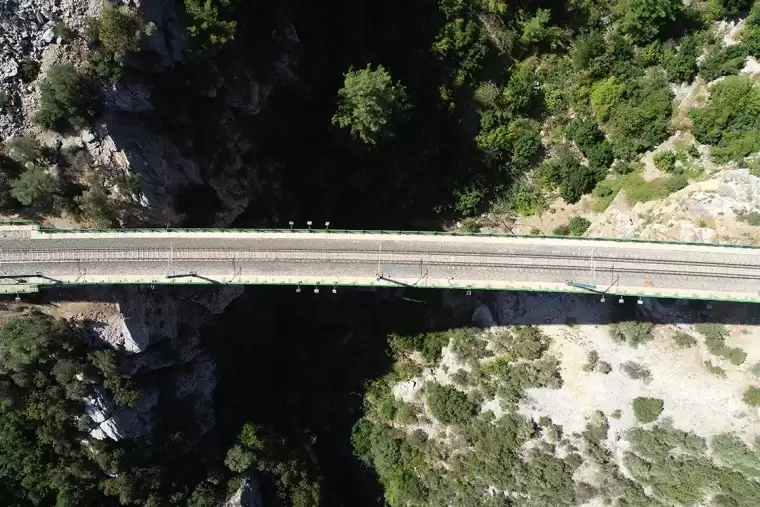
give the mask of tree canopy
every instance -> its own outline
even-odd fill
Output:
[[[332,119],[333,123],[339,127],[349,129],[352,135],[359,138],[363,142],[370,145],[375,145],[383,138],[393,135],[392,121],[407,108],[407,97],[404,87],[398,83],[394,83],[389,73],[381,65],[374,69],[369,65],[364,69],[348,71],[345,75],[344,86],[338,91],[338,103],[336,112]]]

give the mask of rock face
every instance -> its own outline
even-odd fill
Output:
[[[755,243],[760,241],[760,229],[741,220],[741,213],[760,212],[760,178],[750,174],[747,169],[736,169],[722,172],[705,181],[692,184],[662,200],[627,206],[623,194],[618,196],[600,218],[591,225],[586,235],[608,237],[629,237],[657,240],[674,240],[688,242],[716,242]]]
[[[254,476],[250,475],[244,479],[243,483],[237,491],[228,499],[223,503],[221,507],[263,507],[260,488],[258,482]]]
[[[274,87],[295,81],[295,52],[300,42],[294,26],[283,19],[272,36],[280,50],[274,53],[264,72],[246,69],[243,59],[238,66],[233,55],[231,68],[215,69],[212,58],[203,71],[209,82],[203,90],[184,89],[184,78],[171,82],[186,58],[189,36],[179,18],[174,1],[166,0],[126,0],[127,4],[137,8],[146,23],[152,23],[156,29],[145,39],[141,53],[127,57],[127,66],[134,71],[123,83],[99,82],[104,112],[91,128],[74,137],[44,132],[48,145],[83,146],[92,154],[96,165],[124,174],[135,173],[141,176],[143,211],[134,213],[127,225],[161,225],[180,223],[185,217],[179,209],[183,194],[201,187],[211,189],[210,200],[217,213],[203,225],[227,226],[256,199],[278,200],[280,183],[276,162],[257,157],[254,144],[244,138],[237,116],[258,114]],[[31,118],[36,110],[39,84],[51,65],[66,62],[85,69],[90,51],[81,36],[87,17],[97,17],[105,0],[21,0],[0,5],[0,92],[7,94],[15,105],[12,113],[0,114],[0,138],[5,139],[30,131],[39,136],[40,128],[32,123]],[[33,83],[22,82],[24,61],[41,63],[41,74]],[[198,96],[183,97],[186,103],[182,109],[167,111],[167,95],[170,101],[189,92]],[[56,37],[54,27],[63,24],[75,34],[68,42]],[[168,89],[157,99],[154,87],[158,82]],[[198,117],[198,107],[204,107],[204,117]]]
[[[215,422],[212,397],[216,384],[215,363],[200,346],[200,328],[243,292],[242,286],[227,286],[219,288],[198,288],[130,286],[125,288],[105,287],[88,289],[87,298],[95,300],[112,298],[116,301],[113,311],[92,315],[83,315],[98,338],[113,348],[130,353],[123,359],[122,370],[132,378],[161,378],[161,383],[149,382],[143,397],[134,408],[115,407],[104,394],[86,400],[87,414],[99,427],[91,434],[98,439],[110,438],[116,440],[139,437],[149,434],[154,425],[156,408],[163,401],[181,401],[191,408],[199,435],[213,428]]]

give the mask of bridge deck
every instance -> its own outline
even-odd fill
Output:
[[[623,295],[760,301],[760,250],[735,246],[629,242],[542,237],[362,234],[314,232],[203,232],[177,231],[84,232],[42,231],[30,226],[0,226],[0,281],[7,289],[53,284],[190,283],[344,285],[442,287],[581,292],[590,290],[566,285],[568,281],[596,286],[596,291]]]

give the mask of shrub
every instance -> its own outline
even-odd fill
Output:
[[[746,353],[742,350],[738,348],[732,348],[725,345],[725,337],[729,335],[725,326],[715,323],[702,323],[694,327],[699,333],[704,335],[706,345],[710,353],[727,359],[733,364],[738,365],[743,363],[746,358]]]
[[[571,231],[569,225],[565,224],[558,226],[553,229],[552,234],[556,236],[566,236],[570,235]]]
[[[619,409],[615,409],[610,415],[611,418],[618,420],[620,419],[622,415],[622,411]]]
[[[607,126],[607,132],[615,154],[622,158],[632,158],[635,154],[643,152],[657,145],[667,137],[672,111],[671,93],[667,81],[662,73],[652,73],[635,81],[625,102],[621,103],[612,113]]]
[[[743,211],[737,213],[737,218],[742,221],[746,222],[748,224],[754,226],[760,226],[760,213],[754,211],[750,212]]]
[[[10,195],[24,206],[35,206],[44,209],[50,209],[54,202],[54,195],[58,190],[58,186],[54,179],[42,168],[34,166],[24,171],[18,179],[11,181],[10,186],[11,186]]]
[[[10,157],[21,164],[24,164],[28,162],[39,162],[43,157],[43,148],[39,141],[33,137],[29,136],[18,136],[10,139],[7,143],[7,152]]]
[[[751,78],[744,76],[730,76],[711,88],[710,100],[705,107],[691,109],[690,114],[693,124],[693,133],[698,141],[712,146],[711,153],[716,162],[726,162],[730,160],[739,160],[760,149],[760,90]]]
[[[600,361],[597,366],[595,370],[597,372],[603,374],[608,374],[612,371],[612,367],[609,363],[604,361]]]
[[[674,339],[677,345],[682,348],[689,348],[697,343],[695,338],[688,334],[683,332],[678,332],[674,335]]]
[[[751,373],[756,377],[760,378],[760,362],[758,362],[750,369]]]
[[[202,37],[207,40],[212,44],[224,44],[234,39],[236,31],[237,21],[225,19],[220,12],[220,6],[225,7],[229,7],[229,2],[224,0],[217,2],[198,0],[184,0],[184,6],[189,18],[189,23],[187,27],[188,32],[194,37]]]
[[[569,225],[570,231],[573,236],[582,236],[587,230],[590,226],[591,222],[583,217],[579,216],[575,216],[570,219]]]
[[[744,402],[751,406],[760,406],[760,388],[756,387],[749,387],[745,392],[743,396]]]
[[[560,196],[568,203],[577,203],[583,195],[591,191],[604,177],[604,169],[580,165],[575,167],[570,171],[565,174],[565,178],[560,186]]]
[[[632,37],[637,44],[646,44],[656,39],[669,30],[676,21],[684,16],[684,7],[682,3],[669,0],[623,0],[615,3],[614,13],[619,19],[618,23],[621,29]]]
[[[40,69],[40,63],[35,60],[31,59],[26,59],[20,62],[19,75],[21,79],[24,83],[30,83],[34,81],[37,77],[39,73]]]
[[[604,122],[608,120],[611,112],[621,103],[624,95],[624,86],[614,77],[609,77],[594,84],[591,90],[590,99],[591,106],[597,121]]]
[[[688,179],[685,175],[681,174],[673,174],[667,178],[665,182],[665,186],[667,193],[672,193],[682,189],[688,186]]]
[[[433,416],[443,424],[464,424],[470,421],[475,415],[477,408],[475,404],[468,400],[465,394],[450,386],[445,386],[435,383],[428,383],[426,386],[426,398],[428,406]]]
[[[450,332],[441,331],[443,332],[432,332],[409,335],[399,335],[394,333],[389,336],[389,343],[392,350],[397,354],[407,353],[415,350],[420,352],[425,360],[430,364],[435,363],[441,356],[441,352],[444,347],[449,344],[451,337]]]
[[[634,346],[650,341],[653,337],[652,333],[653,325],[652,323],[637,321],[625,321],[617,324],[613,330],[613,338],[619,341],[627,343]]]
[[[663,401],[659,399],[644,397],[636,397],[632,403],[634,414],[638,422],[643,423],[647,423],[652,422],[657,419],[663,409]]]
[[[5,92],[0,92],[0,114],[11,114],[13,110],[13,103],[11,97]]]
[[[63,21],[59,21],[54,25],[53,30],[55,37],[60,38],[64,44],[65,43],[74,37],[75,33],[72,29],[67,26]]]
[[[655,166],[660,170],[666,172],[675,172],[677,158],[676,153],[672,151],[663,151],[654,154],[653,158]]]
[[[628,361],[620,365],[620,368],[629,378],[637,380],[642,380],[646,383],[651,382],[651,372],[645,367],[634,362]]]
[[[51,68],[46,77],[40,86],[40,107],[34,119],[44,127],[59,130],[69,125],[75,128],[84,128],[95,115],[96,111],[96,96],[93,86],[89,79],[81,75],[69,64],[61,64]]]
[[[744,66],[747,54],[747,50],[743,44],[721,47],[716,47],[709,51],[699,67],[699,74],[707,81],[711,81],[723,76],[727,76],[737,74]]]
[[[599,358],[598,352],[592,349],[587,355],[587,362],[582,369],[587,372],[594,371],[597,365]]]
[[[708,372],[716,376],[721,378],[725,378],[726,374],[725,370],[721,367],[713,364],[710,360],[705,360],[703,363]]]
[[[676,83],[691,82],[698,72],[697,59],[698,53],[697,42],[694,36],[687,36],[682,38],[677,54],[670,53],[666,53],[664,59],[664,64],[668,77],[669,81]]]
[[[534,186],[521,178],[510,187],[504,202],[508,208],[513,210],[523,216],[528,216],[537,214],[543,211],[547,208],[547,203],[540,191]]]
[[[146,27],[142,22],[136,9],[125,5],[117,6],[105,2],[100,11],[97,32],[97,38],[105,51],[122,57],[129,53],[140,50],[141,41],[145,34]]]
[[[98,177],[93,174],[88,178],[90,187],[79,196],[75,200],[81,211],[92,223],[95,228],[109,228],[118,225],[115,206],[109,197],[107,191]]]

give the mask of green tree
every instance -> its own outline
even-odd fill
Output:
[[[23,205],[28,206],[35,206],[44,209],[50,209],[54,203],[54,197],[59,191],[58,183],[51,177],[45,169],[36,166],[32,166],[21,174],[19,178],[10,182],[10,195]]]
[[[663,34],[684,15],[683,2],[668,0],[619,0],[613,10],[618,19],[619,26],[633,38],[634,42],[642,45],[651,42]]]
[[[425,388],[426,390],[426,401],[431,412],[434,417],[444,424],[464,424],[470,421],[476,413],[477,407],[474,403],[468,400],[465,394],[450,386],[446,386],[436,383],[428,383]]]
[[[242,473],[248,470],[253,461],[253,454],[251,451],[244,449],[241,445],[235,444],[228,452],[225,458],[225,464],[232,472]]]
[[[712,145],[711,152],[713,158],[718,162],[726,162],[730,160],[740,160],[752,153],[760,150],[760,89],[751,78],[744,76],[731,76],[712,87],[709,102],[705,107],[694,108],[689,112],[693,123],[693,132],[696,139],[702,143]]]
[[[40,162],[43,157],[43,148],[39,141],[35,138],[30,136],[14,137],[7,141],[6,145],[8,155],[16,161],[22,164],[29,162],[31,163]]]
[[[743,397],[744,402],[751,406],[760,406],[760,388],[754,386],[747,389],[744,394]]]
[[[35,117],[36,121],[44,127],[56,130],[61,130],[67,126],[82,128],[86,126],[95,115],[97,110],[97,96],[91,81],[85,76],[79,74],[71,64],[59,64],[50,69],[40,86],[40,105]]]
[[[636,397],[632,403],[634,414],[638,422],[643,423],[648,423],[657,419],[663,409],[663,401],[659,399],[644,397]]]
[[[653,327],[653,323],[638,321],[625,321],[617,324],[613,331],[613,338],[619,341],[625,342],[634,346],[650,341],[653,337],[652,333]]]
[[[679,49],[677,53],[666,53],[664,56],[664,64],[669,81],[676,83],[691,82],[698,72],[697,59],[699,55],[699,50],[696,38],[692,36],[687,36],[682,38]]]
[[[593,190],[596,184],[600,181],[604,179],[604,169],[589,166],[579,165],[569,170],[565,171],[564,177],[560,187],[560,196],[568,203],[577,203],[583,195]]]
[[[361,69],[357,71],[351,70],[345,74],[344,86],[338,93],[338,106],[332,122],[342,128],[348,128],[352,134],[367,144],[374,145],[384,137],[393,135],[392,120],[407,108],[407,95],[403,86],[393,82],[389,73],[380,65],[374,71],[369,64],[365,69]]]
[[[569,223],[570,231],[573,236],[582,236],[591,225],[590,221],[580,216],[573,216]]]
[[[625,90],[623,84],[619,83],[615,77],[609,77],[594,84],[591,90],[590,101],[591,107],[598,122],[604,122],[608,120],[611,112],[622,102]]]
[[[100,9],[97,31],[97,37],[106,52],[115,54],[122,58],[129,53],[138,51],[141,47],[142,40],[146,34],[146,30],[151,31],[143,23],[136,9],[125,5],[117,6],[107,3]]]
[[[197,37],[207,41],[214,45],[221,45],[233,40],[235,36],[237,25],[236,21],[228,19],[224,19],[228,14],[231,5],[230,0],[184,0],[184,5],[190,21],[187,27],[188,31],[193,37]]]

